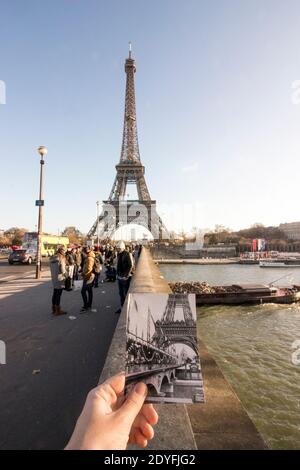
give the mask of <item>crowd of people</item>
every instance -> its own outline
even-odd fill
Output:
[[[145,404],[147,393],[147,386],[141,382],[137,383],[128,396],[124,396],[125,382],[125,374],[121,373],[113,377],[89,392],[83,409],[78,419],[73,433],[65,449],[70,450],[125,450],[129,443],[145,448],[154,435],[154,428],[158,420],[158,415],[152,404]],[[63,315],[68,313],[61,308],[61,299],[63,290],[72,290],[76,283],[81,284],[81,293],[83,304],[80,313],[93,311],[93,289],[98,288],[101,277],[101,282],[118,282],[121,307],[114,313],[119,314],[124,303],[134,271],[136,262],[142,247],[138,245],[126,245],[122,240],[115,245],[109,244],[98,246],[70,247],[66,248],[60,247],[50,259],[50,268],[53,285],[52,306],[53,315]],[[103,270],[104,276],[100,276]]]
[[[97,311],[93,307],[93,289],[99,288],[100,276],[104,267],[105,275],[101,282],[118,282],[120,301],[121,307],[114,313],[119,314],[126,298],[130,283],[135,267],[135,263],[140,251],[140,246],[135,244],[125,244],[122,240],[116,244],[109,244],[96,246],[72,247],[65,248],[60,246],[55,255],[50,257],[50,267],[53,286],[52,305],[52,313],[56,316],[68,314],[61,307],[61,299],[63,290],[69,291],[81,284],[81,292],[83,303],[80,313],[91,312]]]

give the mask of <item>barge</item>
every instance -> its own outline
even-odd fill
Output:
[[[289,287],[278,287],[260,284],[236,284],[229,286],[210,286],[206,283],[189,282],[170,283],[170,287],[174,293],[196,293],[196,306],[219,305],[237,305],[273,303],[282,304],[291,304],[296,302],[300,302],[300,286],[296,285]]]
[[[298,259],[275,259],[274,260],[270,260],[260,261],[258,265],[262,268],[300,268],[300,260]]]

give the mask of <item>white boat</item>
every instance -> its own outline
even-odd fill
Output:
[[[271,260],[261,261],[259,262],[259,266],[262,268],[300,268],[300,260],[296,259],[273,259],[275,260]]]

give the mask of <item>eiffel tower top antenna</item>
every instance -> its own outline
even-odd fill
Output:
[[[132,57],[132,45],[129,41],[129,56],[125,61],[126,84],[125,97],[125,107],[124,120],[122,144],[121,150],[120,163],[125,162],[133,164],[141,164],[138,140],[135,95],[135,89],[134,76],[136,72],[136,65],[135,61]]]
[[[125,207],[126,219],[127,224],[133,223],[138,224],[148,229],[152,234],[155,239],[162,238],[169,238],[167,231],[163,223],[156,210],[156,201],[151,199],[150,194],[145,179],[145,169],[141,161],[139,149],[137,127],[135,95],[135,82],[134,78],[136,71],[136,63],[132,55],[132,45],[129,41],[129,53],[125,61],[126,86],[125,91],[125,103],[123,133],[120,159],[116,167],[117,172],[113,186],[107,201],[103,201],[104,207],[101,214],[88,233],[89,238],[94,237],[98,226],[101,222],[101,237],[110,238],[117,228],[124,224],[123,209],[120,211],[120,202]],[[126,198],[128,185],[135,185],[137,193],[137,198],[128,202],[128,197]],[[143,206],[144,211],[136,208],[140,205]],[[112,216],[112,207],[114,212]]]

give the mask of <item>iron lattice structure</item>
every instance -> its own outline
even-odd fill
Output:
[[[197,336],[196,322],[192,313],[188,297],[186,294],[171,294],[168,296],[168,300],[162,320],[155,323],[155,332],[153,336],[153,342],[160,348],[164,348],[168,345],[178,343],[185,344],[193,349],[197,356],[198,355]],[[175,320],[175,313],[176,309],[182,309],[183,315],[183,320]]]
[[[145,227],[151,232],[154,238],[165,239],[169,238],[168,233],[163,223],[156,210],[156,201],[151,199],[150,194],[145,179],[145,168],[141,162],[139,149],[136,114],[135,89],[134,76],[136,72],[136,66],[135,61],[132,57],[130,48],[128,57],[125,62],[126,83],[125,104],[124,122],[122,143],[120,161],[116,166],[117,172],[111,192],[107,201],[103,201],[103,207],[101,215],[99,217],[99,236],[101,239],[106,238],[110,238],[113,232],[122,225],[132,223],[136,223]],[[126,200],[126,189],[129,184],[136,185],[138,200],[130,201]],[[88,234],[89,239],[94,237],[97,231],[98,225],[97,219]]]
[[[183,315],[185,324],[195,326],[195,319],[194,321],[188,298],[186,294],[172,294],[174,295],[169,295],[168,302],[165,309],[163,317],[163,323],[174,323],[175,312],[176,308],[181,308],[183,311]]]

